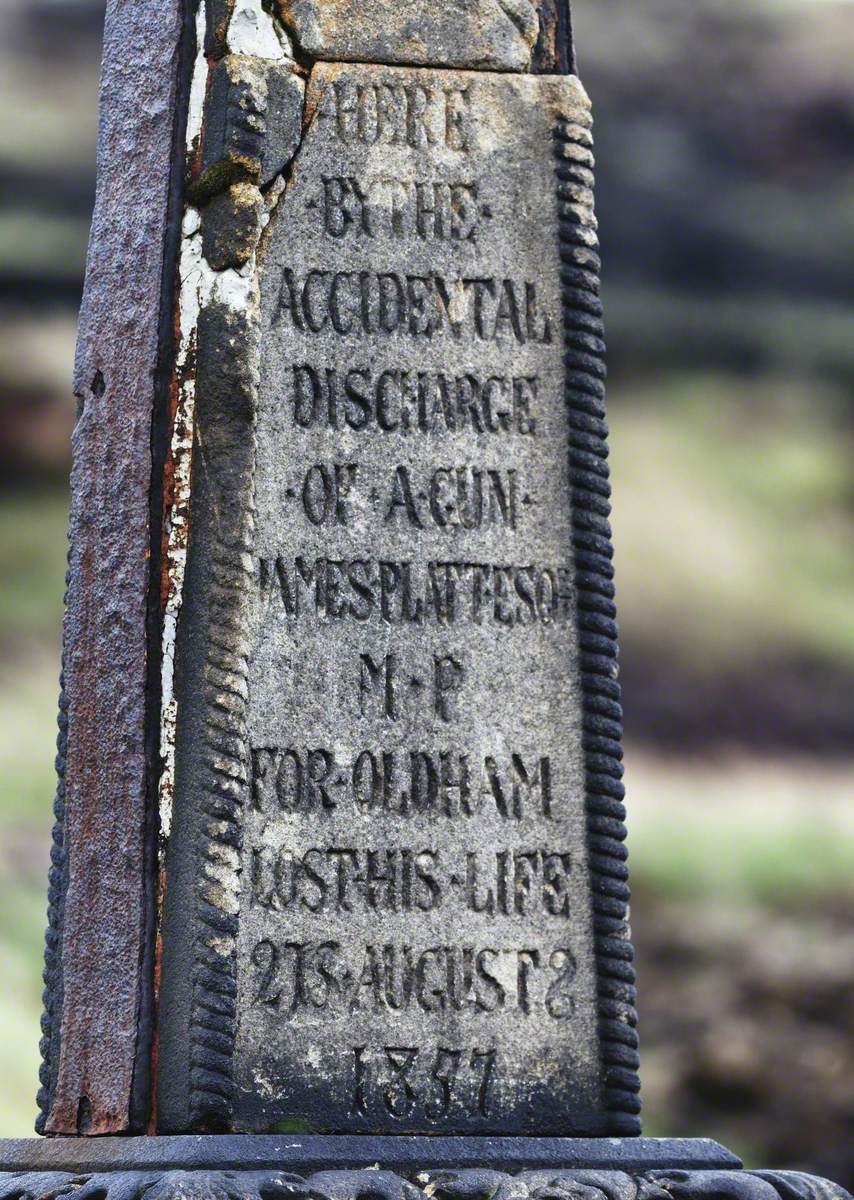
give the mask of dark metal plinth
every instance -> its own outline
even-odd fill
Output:
[[[602,1138],[433,1136],[231,1135],[99,1138],[69,1138],[0,1140],[0,1171],[95,1171],[238,1170],[331,1171],[370,1169],[377,1166],[406,1175],[425,1171],[481,1168],[508,1171],[566,1168],[641,1170],[654,1167],[677,1166],[694,1169],[738,1169],[742,1164],[736,1156],[711,1139]]]
[[[851,1200],[847,1192],[833,1183],[797,1172],[744,1171],[738,1158],[714,1141],[704,1139],[457,1137],[187,1135],[170,1137],[21,1139],[0,1141],[0,1200],[195,1200]]]

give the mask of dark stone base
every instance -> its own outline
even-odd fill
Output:
[[[846,1191],[830,1182],[797,1172],[747,1171],[725,1147],[707,1139],[462,1137],[308,1136],[272,1136],[226,1135],[89,1139],[83,1138],[0,1140],[0,1200],[156,1200],[852,1200]]]

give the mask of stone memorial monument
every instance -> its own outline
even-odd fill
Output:
[[[46,1138],[0,1144],[0,1200],[301,1196],[328,1200],[531,1200],[716,1196],[831,1198],[840,1188],[794,1173],[751,1173],[715,1142],[641,1138],[634,980],[629,936],[619,699],[590,106],[576,73],[566,0],[199,0],[108,0],[97,194],[78,349],[70,543],[38,1129]]]

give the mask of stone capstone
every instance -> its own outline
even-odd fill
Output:
[[[532,54],[539,32],[538,6],[531,0],[449,0],[443,4],[430,0],[360,0],[357,14],[349,0],[278,0],[281,19],[301,51],[317,59],[417,65],[441,64],[445,66],[512,71],[530,70]]]

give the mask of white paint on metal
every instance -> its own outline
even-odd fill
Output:
[[[208,73],[208,64],[204,52],[204,47],[206,28],[205,0],[198,0],[195,24],[196,42],[196,56],[193,69],[188,105],[186,144],[188,153],[192,151],[201,132]]]

